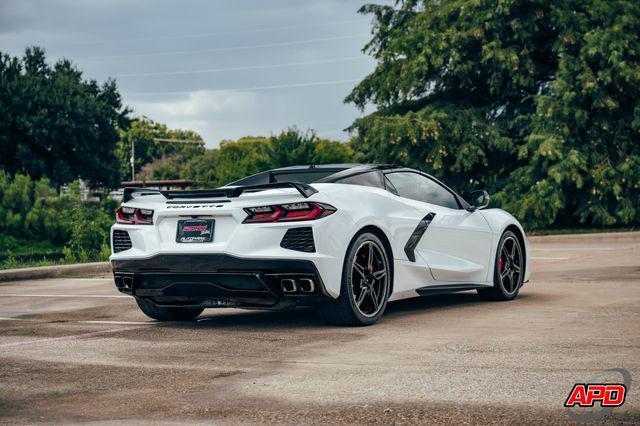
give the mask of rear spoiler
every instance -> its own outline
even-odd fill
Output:
[[[303,197],[308,198],[319,191],[307,184],[292,182],[277,182],[271,183],[252,185],[224,188],[199,190],[160,190],[137,187],[132,187],[124,188],[123,198],[123,202],[127,202],[133,199],[133,194],[138,193],[145,195],[150,195],[161,194],[167,199],[192,199],[215,198],[235,198],[247,191],[255,191],[282,188],[295,188]]]

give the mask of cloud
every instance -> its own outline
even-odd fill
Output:
[[[225,138],[223,130],[228,122],[234,115],[241,114],[253,115],[258,107],[256,95],[250,92],[217,92],[195,91],[187,95],[167,100],[161,100],[130,102],[135,114],[146,116],[154,120],[166,123],[173,128],[180,128],[193,130],[201,134],[209,146],[217,146],[219,139]],[[229,135],[235,133],[230,131]]]
[[[291,126],[314,129],[329,137],[344,139],[349,137],[338,129],[349,126],[359,114],[355,107],[342,103],[355,82],[308,87],[309,82],[359,80],[373,70],[374,61],[357,59],[370,31],[370,17],[355,13],[366,0],[334,0],[312,1],[286,0],[223,0],[140,0],[133,2],[126,0],[82,1],[72,0],[0,0],[0,48],[3,52],[21,56],[28,45],[39,45],[46,49],[50,62],[65,57],[74,62],[87,78],[103,81],[110,76],[121,76],[116,79],[125,103],[134,109],[134,115],[143,115],[174,128],[190,129],[199,132],[212,148],[222,139],[235,139],[247,135],[270,135]],[[176,94],[138,96],[133,94],[184,92]],[[157,55],[158,52],[189,52],[179,55]],[[272,89],[259,91],[245,89],[265,87]],[[357,58],[337,62],[336,58]],[[224,91],[233,88],[242,90]]]

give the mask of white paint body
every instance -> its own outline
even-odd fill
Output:
[[[391,300],[417,296],[416,288],[438,285],[480,285],[493,286],[494,264],[500,237],[507,227],[514,226],[521,230],[525,243],[525,283],[529,277],[529,244],[520,223],[508,213],[498,209],[479,210],[472,212],[462,209],[453,209],[400,197],[383,189],[336,183],[317,183],[311,185],[319,191],[305,200],[295,189],[275,189],[244,194],[227,202],[204,200],[197,204],[167,204],[162,194],[139,196],[122,205],[154,210],[153,225],[114,224],[112,230],[121,229],[129,232],[133,248],[111,255],[110,260],[136,259],[141,260],[160,254],[183,254],[222,253],[249,259],[300,259],[313,261],[320,274],[327,293],[334,298],[339,297],[344,259],[350,242],[363,228],[373,226],[378,228],[384,233],[391,247],[394,270]],[[247,214],[242,208],[289,203],[299,201],[314,201],[333,205],[337,210],[334,214],[317,220],[296,222],[242,224]],[[184,244],[175,242],[178,219],[192,216],[215,219],[214,239],[212,243]],[[315,253],[298,252],[280,247],[280,242],[288,228],[312,227],[316,249]],[[418,224],[429,213],[435,213],[435,217],[417,245],[415,262],[410,261],[404,251],[405,245]]]

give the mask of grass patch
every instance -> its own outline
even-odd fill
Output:
[[[36,241],[24,240],[5,235],[0,235],[0,269],[9,269],[38,266],[47,266],[66,263],[63,257],[63,248],[55,245],[48,241]]]

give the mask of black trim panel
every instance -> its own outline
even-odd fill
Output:
[[[447,293],[453,293],[463,291],[475,290],[485,288],[489,288],[489,286],[478,285],[474,284],[447,284],[441,285],[428,286],[416,289],[416,291],[420,296],[424,296]]]
[[[150,300],[160,306],[191,306],[210,307],[229,306],[277,309],[299,305],[311,304],[331,297],[326,293],[320,274],[312,261],[297,259],[250,259],[240,258],[226,254],[165,254],[146,259],[124,260],[113,260],[112,265],[116,286],[121,292]],[[284,277],[314,278],[317,290],[312,293],[284,294],[280,287],[280,279]]]
[[[416,227],[412,234],[408,240],[404,248],[405,253],[410,261],[415,262],[415,249],[421,238],[435,216],[435,213],[429,213],[422,219]]]

